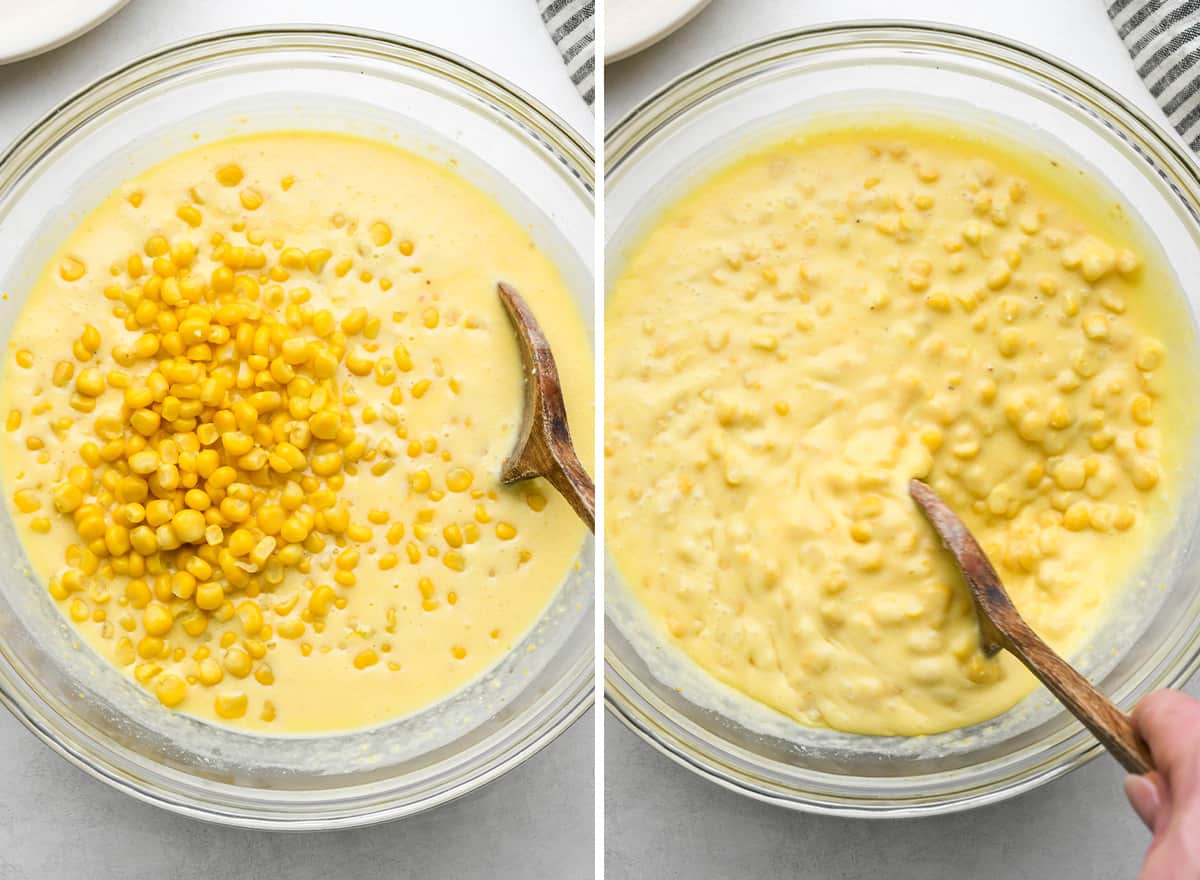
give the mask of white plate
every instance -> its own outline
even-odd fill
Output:
[[[0,0],[0,65],[28,58],[57,47],[83,34],[100,24],[124,6],[130,0]]]
[[[605,62],[612,62],[639,52],[662,39],[685,24],[706,6],[711,0],[607,0],[605,7]]]

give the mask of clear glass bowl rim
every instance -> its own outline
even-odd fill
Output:
[[[531,137],[569,171],[589,195],[594,194],[595,164],[592,145],[554,111],[515,84],[461,56],[426,43],[368,29],[299,24],[222,30],[165,45],[99,77],[59,103],[13,139],[0,155],[0,197],[7,191],[59,141],[92,117],[109,113],[126,98],[188,70],[257,51],[291,50],[357,53],[415,68],[458,87],[494,110],[518,121]],[[468,767],[469,773],[407,799],[368,798],[357,808],[347,809],[344,794],[331,790],[327,796],[328,815],[316,814],[309,803],[301,816],[288,817],[288,801],[268,805],[259,813],[252,801],[226,808],[167,789],[145,776],[106,743],[73,739],[74,728],[55,713],[11,666],[0,649],[0,701],[28,730],[66,760],[93,777],[137,799],[190,818],[251,829],[301,831],[361,827],[413,815],[453,801],[502,776],[541,750],[579,719],[594,702],[594,646],[572,662],[556,685],[554,699],[535,716],[510,719],[500,746]]]
[[[636,155],[640,144],[672,120],[711,99],[725,78],[752,76],[789,55],[802,54],[805,58],[854,46],[865,39],[876,49],[932,48],[958,56],[980,58],[1041,87],[1057,88],[1137,142],[1150,142],[1158,156],[1164,155],[1185,184],[1193,204],[1200,204],[1200,166],[1169,131],[1105,85],[1073,65],[1026,44],[987,31],[924,21],[869,19],[833,23],[784,31],[738,46],[679,75],[633,107],[605,133],[605,186],[616,169]],[[636,735],[677,764],[722,787],[760,801],[803,812],[846,817],[905,818],[945,814],[999,802],[1049,782],[1085,764],[1104,751],[1100,743],[1081,728],[1061,744],[1057,754],[1036,756],[1015,773],[936,799],[887,798],[865,794],[856,799],[840,793],[827,797],[794,791],[719,757],[704,739],[693,734],[686,723],[665,714],[625,679],[626,667],[606,645],[604,697],[606,709]],[[1150,683],[1152,689],[1181,687],[1200,667],[1200,626],[1193,626],[1189,642],[1177,648],[1175,662]],[[1200,222],[1192,205],[1187,206],[1195,221]]]

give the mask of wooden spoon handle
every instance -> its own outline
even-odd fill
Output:
[[[571,445],[550,447],[549,451],[554,460],[555,466],[549,469],[544,476],[560,493],[585,523],[591,532],[595,532],[595,490],[593,481],[577,457]]]
[[[1153,758],[1145,743],[1137,732],[1130,716],[1121,710],[1049,647],[1020,616],[997,623],[1006,646],[1067,708],[1073,715],[1091,731],[1128,772],[1145,775],[1155,769]]]
[[[991,562],[970,531],[953,510],[925,483],[915,479],[910,482],[910,493],[954,557],[970,589],[980,622],[981,648],[986,656],[992,656],[1002,647],[1014,654],[1101,742],[1128,772],[1143,774],[1154,770],[1154,764],[1150,752],[1136,731],[1131,719],[1050,648],[1025,621],[1013,604]]]

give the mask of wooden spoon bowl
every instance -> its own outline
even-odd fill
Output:
[[[594,533],[594,483],[574,452],[556,364],[547,339],[523,298],[508,284],[501,282],[498,286],[498,295],[517,334],[525,376],[525,399],[522,423],[515,448],[502,467],[501,480],[505,485],[542,476],[559,491],[590,529]]]

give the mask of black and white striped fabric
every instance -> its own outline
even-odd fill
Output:
[[[1177,132],[1193,150],[1200,151],[1200,0],[1106,0],[1109,18],[1125,45],[1141,77]]]
[[[594,22],[595,0],[537,0],[539,11],[546,27],[567,66],[568,74],[587,104],[592,106],[595,96],[595,27]]]

